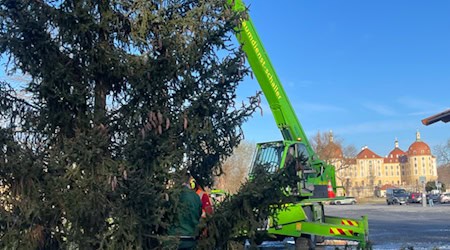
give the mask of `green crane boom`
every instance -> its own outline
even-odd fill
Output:
[[[334,166],[329,165],[320,159],[310,144],[306,135],[288,98],[281,83],[250,18],[247,15],[246,18],[240,20],[240,26],[236,28],[237,38],[242,45],[247,57],[248,61],[269,104],[277,125],[282,134],[285,144],[294,143],[300,143],[297,148],[302,147],[301,151],[306,151],[307,156],[310,166],[315,173],[309,173],[306,177],[308,185],[326,185],[330,181],[335,192],[336,190],[336,183]],[[246,7],[241,0],[227,0],[234,11],[240,13],[246,11]],[[283,163],[279,165],[283,168]]]
[[[279,168],[296,166],[298,176],[300,180],[297,186],[292,188],[290,194],[295,197],[296,202],[286,205],[286,210],[277,212],[277,224],[275,225],[269,221],[265,239],[279,239],[285,237],[295,237],[296,247],[300,249],[313,249],[319,237],[331,237],[359,241],[361,249],[365,249],[368,239],[368,222],[365,216],[360,219],[342,218],[325,215],[324,202],[333,199],[340,199],[333,197],[336,190],[336,183],[334,166],[327,164],[320,159],[312,148],[288,98],[250,18],[248,16],[240,20],[239,27],[236,27],[237,39],[242,45],[250,65],[269,104],[277,125],[281,132],[284,140],[275,142],[258,143],[252,167],[264,165],[270,171],[274,171]],[[230,7],[237,13],[246,12],[246,7],[241,0],[227,0]]]
[[[243,48],[247,56],[250,65],[264,93],[269,104],[277,125],[281,132],[285,140],[294,141],[300,141],[304,143],[310,156],[315,156],[315,152],[312,148],[287,96],[282,85],[268,56],[250,18],[240,21],[241,26],[237,37],[240,43],[244,45]],[[236,0],[232,10],[240,12],[247,10],[242,1]]]

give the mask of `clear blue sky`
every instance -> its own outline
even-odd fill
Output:
[[[250,7],[250,15],[281,81],[308,137],[313,136],[317,131],[326,132],[330,130],[338,137],[344,140],[344,145],[354,145],[359,152],[361,147],[367,146],[381,156],[387,155],[394,147],[394,140],[398,138],[400,148],[405,151],[415,140],[416,131],[420,131],[422,140],[433,149],[436,145],[445,143],[450,137],[450,124],[440,122],[429,126],[422,125],[421,119],[450,108],[450,1],[387,0],[365,1],[348,0],[344,1],[321,0],[317,1],[295,0],[271,1],[244,0]],[[282,139],[266,101],[263,97],[263,117],[258,113],[243,126],[246,140],[256,142]],[[261,88],[256,81],[249,78],[241,85],[238,93],[240,98],[252,95]]]
[[[367,1],[347,0],[343,1],[327,0],[282,0],[278,1],[244,0],[250,7],[250,15],[306,133],[310,137],[319,131],[324,132],[332,130],[337,137],[343,139],[345,145],[354,145],[358,150],[366,145],[376,153],[385,157],[394,147],[394,139],[398,138],[401,149],[406,151],[415,138],[415,134],[418,129],[422,138],[432,149],[436,145],[445,143],[450,137],[450,124],[440,122],[429,126],[421,125],[421,119],[450,108],[450,1],[444,0],[425,1],[411,0],[377,0]],[[247,141],[260,142],[281,139],[281,135],[275,124],[268,105],[263,97],[263,117],[258,112],[243,127]],[[241,100],[261,90],[256,81],[248,78],[240,86],[238,95]],[[9,79],[9,81],[23,82],[23,79]],[[0,78],[5,78],[3,71]]]

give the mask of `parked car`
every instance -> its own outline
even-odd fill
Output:
[[[438,194],[427,194],[426,199],[427,199],[427,203],[428,203],[430,198],[432,199],[434,203],[439,202],[440,200],[440,195]]]
[[[355,197],[345,197],[345,198],[337,200],[331,201],[330,204],[337,205],[354,205],[358,202],[357,201]]]
[[[449,203],[450,201],[450,193],[444,193],[442,194],[441,194],[439,202],[442,203]]]
[[[409,200],[410,203],[421,203],[422,201],[422,193],[416,192],[412,192],[414,193],[410,193]]]
[[[401,204],[399,205],[406,204],[407,204],[409,199],[409,194],[405,189],[397,188],[393,188],[391,189],[387,189],[386,192],[386,201],[387,205],[396,204]]]

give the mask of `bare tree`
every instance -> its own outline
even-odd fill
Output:
[[[437,157],[439,166],[443,166],[448,165],[450,164],[450,139],[449,139],[446,144],[444,144],[438,145],[434,147],[434,151]]]
[[[437,172],[439,181],[448,185],[450,185],[450,139],[448,139],[447,143],[438,145],[434,147],[434,151],[437,158],[438,166]]]
[[[334,166],[335,167],[336,175],[339,184],[347,190],[349,190],[351,186],[348,176],[345,174],[346,170],[352,166],[355,157],[357,153],[356,148],[352,145],[344,146],[344,141],[342,138],[334,136],[331,131],[327,133],[321,133],[319,130],[310,140],[311,146],[323,161]]]
[[[255,144],[251,142],[246,141],[242,141],[237,148],[236,148],[231,156],[227,158],[222,167],[224,173],[216,179],[216,187],[224,190],[230,193],[235,193],[240,188],[241,184],[245,182],[251,162],[253,154],[255,150]]]
[[[314,150],[319,156],[322,160],[328,163],[333,165],[337,159],[342,158],[341,141],[335,141],[331,131],[328,133],[321,133],[319,130],[310,140],[311,145]]]

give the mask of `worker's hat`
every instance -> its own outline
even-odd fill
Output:
[[[197,184],[196,183],[195,179],[192,177],[191,177],[189,181],[189,184],[191,189],[195,189]]]

